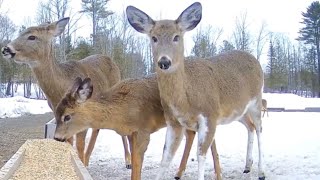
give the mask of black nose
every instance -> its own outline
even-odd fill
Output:
[[[11,55],[11,59],[12,58],[15,56],[15,52],[14,54],[9,47],[6,46],[2,48],[2,52],[1,52],[3,56],[6,56]]]
[[[160,69],[166,70],[167,69],[171,66],[171,62],[168,58],[164,57],[160,57],[162,58],[158,61],[158,67],[159,65]]]
[[[65,139],[55,138],[53,139],[60,142],[65,142]]]

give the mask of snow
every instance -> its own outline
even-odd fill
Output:
[[[263,117],[263,144],[265,173],[267,179],[276,180],[320,180],[320,113],[312,112],[269,112],[269,117]],[[258,178],[258,157],[257,138],[255,137],[253,149],[253,159],[254,161],[251,172],[247,174],[242,174],[245,164],[247,140],[247,130],[242,124],[235,122],[230,124],[217,126],[216,141],[222,169],[223,179],[229,179],[246,180]],[[113,131],[109,130],[101,130],[97,140],[96,145],[92,154],[88,168],[94,179],[106,179],[119,180],[130,179],[130,170],[125,169],[124,152],[121,137]],[[24,114],[33,114],[49,112],[51,111],[44,100],[32,100],[21,97],[15,97],[13,98],[4,98],[0,99],[0,117],[14,117]],[[151,135],[151,140],[145,155],[142,173],[142,179],[155,179],[161,159],[165,136],[166,129],[164,128]],[[306,107],[320,107],[320,99],[305,98],[290,94],[271,94],[267,93],[262,96],[268,100],[268,107],[291,109],[303,109]],[[186,171],[181,179],[188,180],[197,178],[197,160],[196,152],[197,138],[195,138],[188,162]],[[185,139],[183,139],[173,161],[164,175],[163,173],[163,179],[173,179],[183,153]],[[210,152],[208,152],[205,170],[205,179],[214,179],[212,157]]]
[[[52,112],[48,105],[46,100],[41,100],[29,99],[25,98],[22,96],[14,96],[16,97],[6,98],[0,98],[0,118],[7,118],[18,117],[22,115],[29,114],[43,114],[48,112]]]

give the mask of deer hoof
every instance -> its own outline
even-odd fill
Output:
[[[249,170],[244,170],[243,173],[249,173],[251,171]]]
[[[127,170],[128,169],[132,169],[132,168],[131,164],[127,164],[129,165],[126,165]]]

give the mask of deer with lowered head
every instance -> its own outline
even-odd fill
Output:
[[[76,77],[91,77],[92,81],[96,88],[96,92],[102,91],[109,88],[120,81],[120,71],[116,64],[108,57],[103,55],[93,55],[79,61],[68,61],[64,63],[59,63],[54,55],[54,50],[52,40],[56,37],[62,34],[69,21],[69,18],[64,18],[58,21],[28,28],[24,31],[14,40],[5,47],[2,48],[2,54],[5,59],[14,59],[15,62],[29,65],[41,88],[47,97],[49,105],[53,111],[66,92],[66,90]],[[77,134],[76,143],[79,156],[83,163],[87,166],[99,131],[98,129],[93,129],[91,138],[88,146],[86,152],[84,152],[85,146],[85,138],[87,131],[85,129]],[[130,168],[130,154],[128,150],[127,139],[122,137],[124,143],[126,159],[126,166]]]
[[[199,59],[195,60],[192,66],[186,67],[184,53],[184,43],[183,39],[184,33],[193,29],[197,26],[202,17],[202,7],[200,3],[196,2],[183,11],[176,20],[163,20],[155,21],[144,12],[132,6],[128,6],[126,10],[128,20],[133,28],[142,33],[146,34],[150,37],[154,61],[156,67],[157,79],[161,101],[166,119],[167,129],[166,139],[161,164],[156,179],[159,179],[169,165],[181,141],[184,129],[192,130],[198,132],[198,180],[204,180],[204,175],[206,154],[208,149],[212,144],[215,138],[216,125],[225,124],[235,121],[244,122],[247,117],[251,118],[252,125],[256,131],[259,152],[258,175],[260,180],[265,179],[263,164],[262,142],[261,135],[262,131],[261,112],[261,104],[263,84],[263,74],[262,69],[259,63],[251,54],[240,51],[232,51],[222,54],[216,56],[213,61]],[[252,164],[253,131],[249,131],[248,127],[248,139],[246,163],[244,173],[250,172]]]
[[[56,109],[55,115],[57,122],[57,127],[55,133],[55,139],[62,141],[85,129],[91,128],[102,129],[110,129],[114,130],[119,134],[123,136],[128,136],[131,152],[132,171],[131,180],[141,180],[141,172],[144,155],[150,140],[150,135],[160,129],[166,126],[163,110],[161,105],[158,87],[155,74],[153,74],[147,77],[139,79],[127,79],[122,81],[98,96],[92,97],[94,86],[89,78],[82,79],[78,77],[74,82],[73,86],[59,103]],[[184,152],[179,169],[174,179],[179,179],[186,167],[187,161],[195,134],[194,131],[186,130],[186,143]],[[216,172],[221,178],[221,172],[215,143],[214,141],[211,149],[213,157]]]

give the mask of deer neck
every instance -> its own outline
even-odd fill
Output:
[[[41,88],[45,94],[48,100],[52,103],[53,107],[55,107],[63,96],[65,92],[64,93],[65,90],[63,82],[67,79],[64,75],[60,67],[53,54],[53,51],[51,47],[47,49],[47,55],[42,58],[39,62],[41,62],[34,66],[30,66]]]
[[[112,102],[99,99],[98,98],[98,97],[91,100],[89,100],[81,111],[82,113],[86,113],[87,112],[91,118],[90,127],[95,128],[101,129],[102,128],[107,129],[111,129],[122,135],[128,135],[132,133],[130,129],[126,126],[125,122],[121,122],[123,116],[120,111],[117,110],[117,106],[112,103]]]
[[[167,73],[160,70],[158,70],[157,76],[160,95],[162,103],[165,103],[167,107],[171,108],[172,106],[180,111],[188,112],[190,107],[189,108],[187,96],[187,91],[186,87],[187,87],[186,81],[187,77],[186,76],[184,63],[178,65],[177,69],[173,72]]]

